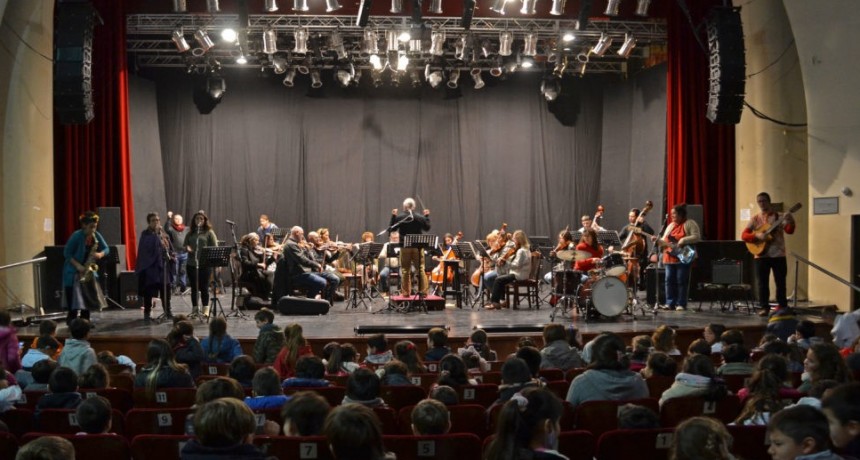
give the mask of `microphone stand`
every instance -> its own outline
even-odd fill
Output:
[[[172,318],[170,303],[170,291],[168,291],[168,270],[170,259],[170,252],[169,248],[172,247],[172,241],[168,240],[168,247],[164,247],[164,233],[160,227],[157,229],[157,234],[162,250],[162,288],[161,292],[162,310],[162,314],[155,318],[156,323],[158,323],[163,319],[168,319]]]
[[[237,282],[234,264],[233,264],[231,259],[230,267],[232,296],[231,301],[231,313],[224,317],[229,317],[233,316],[243,318],[247,318],[247,315],[243,312],[241,308],[237,306],[236,299],[236,290]],[[233,241],[232,251],[236,258],[239,258],[238,247],[238,241],[235,232],[235,223],[228,220],[226,221],[230,226],[230,230]],[[263,252],[263,260],[265,265],[265,249]]]
[[[189,319],[201,319],[202,317],[200,311],[202,300],[202,293],[200,287],[200,263],[198,255],[199,254],[201,233],[202,225],[195,225],[196,237],[196,243],[194,252],[195,270],[195,280],[197,291],[198,306],[196,310],[193,307],[191,315],[189,315]],[[193,291],[192,293],[192,301],[193,299]]]

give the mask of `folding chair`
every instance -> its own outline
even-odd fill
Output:
[[[107,399],[111,404],[111,408],[118,410],[124,414],[133,407],[132,393],[126,390],[115,388],[106,388],[104,389],[80,389],[79,391],[84,399],[96,396],[101,396]]]
[[[462,404],[478,404],[488,408],[498,399],[498,385],[494,384],[480,384],[478,385],[465,385],[455,388]]]

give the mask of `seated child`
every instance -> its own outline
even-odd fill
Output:
[[[284,395],[281,385],[280,378],[275,370],[269,366],[256,371],[253,378],[252,386],[253,396],[244,398],[246,405],[253,410],[280,408],[289,400],[288,396]]]
[[[309,391],[296,392],[283,406],[281,412],[281,418],[283,425],[283,434],[286,436],[314,436],[321,435],[325,419],[331,408],[327,400],[315,392]]]
[[[800,405],[794,407],[783,409],[772,416],[768,425],[768,434],[770,442],[768,452],[774,460],[803,460],[807,459],[824,460],[839,460],[843,458],[829,451],[829,438],[828,421],[822,412],[812,406]]]
[[[325,366],[319,357],[311,355],[306,355],[299,358],[296,363],[295,370],[295,377],[291,377],[284,380],[282,383],[283,388],[294,387],[325,387],[330,386],[330,382],[324,379],[325,375]]]
[[[822,400],[822,410],[829,422],[830,430],[830,437],[834,446],[847,456],[860,458],[860,383],[855,382],[838,386],[830,391]]]
[[[438,401],[431,399],[425,399],[414,406],[411,415],[411,424],[413,435],[439,435],[448,433],[451,427],[450,413],[445,405]]]
[[[105,434],[111,431],[112,425],[112,408],[111,404],[106,398],[96,395],[83,400],[76,410],[76,415],[79,426],[81,430],[84,434]]]

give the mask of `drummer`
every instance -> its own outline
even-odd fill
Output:
[[[553,272],[558,272],[570,269],[570,261],[573,257],[565,257],[566,254],[571,254],[568,251],[575,249],[575,244],[572,240],[572,234],[567,228],[558,234],[558,242],[555,248],[550,253],[550,257],[554,259],[557,258],[561,261],[555,265],[544,277],[547,284],[551,284]],[[565,252],[565,254],[559,255],[558,252]]]
[[[598,268],[598,264],[603,256],[604,252],[603,248],[598,242],[597,233],[591,228],[586,228],[583,232],[580,241],[576,247],[577,252],[574,270],[580,271],[584,272],[583,281],[588,279],[587,273],[592,270]]]

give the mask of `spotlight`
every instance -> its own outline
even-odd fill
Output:
[[[513,58],[509,58],[509,59],[505,61],[503,67],[506,73],[514,73],[517,69],[519,66],[518,60]]]
[[[376,32],[372,29],[369,28],[364,30],[363,37],[362,53],[364,56],[378,54],[378,36]]]
[[[428,12],[435,14],[443,14],[442,4],[442,0],[431,0],[431,3],[429,7]]]
[[[411,40],[411,35],[409,31],[410,30],[405,29],[401,31],[398,33],[397,37],[398,42],[407,43]]]
[[[399,73],[395,72],[390,75],[390,82],[393,87],[399,87],[401,83],[401,73]]]
[[[343,60],[347,58],[348,54],[345,47],[342,36],[338,30],[334,30],[330,35],[329,40],[330,48],[334,51],[336,55],[339,60]]]
[[[286,71],[286,59],[281,56],[274,56],[272,61],[273,63],[273,69],[275,74],[284,74]]]
[[[274,12],[278,11],[277,0],[265,0],[265,4],[264,9],[267,12]]]
[[[508,0],[495,0],[493,4],[489,9],[499,14],[504,15],[505,13],[505,7]]]
[[[310,74],[311,80],[311,87],[315,89],[319,88],[323,86],[320,75],[319,70],[314,69]]]
[[[220,0],[207,0],[206,5],[207,3],[207,11],[211,14],[217,13],[220,12],[219,1]]]
[[[463,61],[465,58],[465,54],[467,43],[467,39],[466,35],[461,35],[457,40],[455,44],[455,51],[454,55],[456,60]]]
[[[221,33],[222,40],[231,43],[235,43],[238,37],[237,33],[234,29],[230,28],[225,28]]]
[[[427,64],[425,68],[425,79],[430,85],[434,89],[438,88],[444,78],[443,71],[440,67],[431,67],[431,64]]]
[[[544,79],[541,84],[540,91],[546,100],[546,101],[550,102],[554,101],[558,97],[561,92],[561,87],[559,79],[553,76],[551,76]]]
[[[296,67],[297,71],[303,75],[307,75],[310,71],[310,69],[313,65],[313,60],[312,55],[308,54],[303,61],[299,62]]]
[[[638,16],[648,16],[648,11],[650,6],[651,0],[638,0],[636,9],[635,14]]]
[[[621,0],[608,0],[606,8],[604,12],[605,16],[618,16]]]
[[[296,70],[291,68],[287,71],[285,76],[282,82],[284,86],[289,87],[291,87],[290,88],[294,86],[294,79],[296,75]]]
[[[307,0],[293,0],[293,5],[292,10],[295,11],[308,11],[309,9],[307,2]]]
[[[575,34],[571,32],[565,32],[562,37],[562,41],[568,43],[574,41],[576,38]]]
[[[480,68],[475,67],[471,69],[470,74],[474,82],[474,89],[480,89],[484,87],[485,83],[482,78],[481,73],[482,73]]]
[[[196,41],[205,54],[208,51],[214,46],[213,42],[206,31],[201,28],[194,33],[194,37]]]
[[[398,32],[395,30],[391,29],[385,31],[386,47],[386,52],[397,52],[399,47]]]
[[[190,46],[182,33],[181,29],[175,29],[172,35],[172,40],[180,53],[186,52],[190,50]]]
[[[404,54],[400,54],[397,61],[397,65],[396,67],[397,71],[403,72],[407,69],[409,61],[408,57]]]
[[[499,55],[504,56],[511,56],[512,52],[511,48],[513,40],[513,33],[506,30],[501,32],[499,38],[500,42]]]
[[[461,19],[461,26],[465,30],[469,30],[471,26],[472,21],[476,4],[476,0],[463,0],[463,11]]]
[[[247,60],[244,54],[240,54],[236,59],[235,62],[240,65],[244,65],[247,64]]]
[[[402,0],[391,0],[391,4],[390,13],[394,14],[398,14],[402,12]]]
[[[224,79],[218,76],[211,76],[207,78],[206,85],[206,89],[208,94],[212,99],[216,101],[220,101],[226,91],[226,83]]]
[[[383,67],[381,59],[378,54],[372,54],[369,59],[369,61],[374,70],[382,71]]]
[[[525,42],[523,51],[523,55],[528,56],[535,56],[537,53],[537,45],[538,37],[537,33],[533,32],[528,32],[525,36],[524,40]]]
[[[560,79],[563,77],[565,71],[568,64],[568,57],[564,56],[556,65],[553,70],[552,75]]]
[[[452,89],[456,89],[458,86],[458,82],[460,75],[460,70],[455,68],[449,74],[449,80],[448,78],[447,86]]]
[[[599,56],[603,56],[608,49],[612,43],[612,38],[604,33],[601,33],[601,36],[596,45],[591,50],[592,54]]]
[[[415,56],[419,56],[423,54],[423,42],[420,38],[418,39],[413,39],[409,41],[409,53]]]
[[[415,69],[410,73],[410,77],[412,84],[413,87],[420,87],[422,83],[419,71]]]
[[[444,47],[446,36],[444,30],[434,29],[431,34],[431,46],[430,51],[432,55],[440,56],[444,54]]]
[[[526,69],[530,69],[530,68],[534,67],[535,63],[534,59],[531,57],[524,57],[520,56],[519,63],[519,67]]]
[[[629,58],[630,55],[635,47],[636,47],[637,41],[634,36],[629,34],[625,34],[625,39],[622,45],[617,52],[618,55],[625,58]]]
[[[335,73],[335,79],[339,82],[341,86],[345,88],[349,86],[353,82],[355,74],[355,70],[352,63],[347,63],[338,67],[337,71]]]
[[[358,27],[365,27],[367,24],[369,19],[370,11],[372,4],[372,0],[361,0],[358,10],[357,19],[357,23]]]
[[[278,51],[277,46],[277,36],[275,30],[270,28],[263,32],[263,53],[271,55],[276,53]]]
[[[553,15],[560,16],[564,14],[566,0],[554,0],[551,7],[550,14]]]
[[[520,11],[521,14],[526,15],[532,15],[536,14],[536,4],[537,0],[523,0],[523,5]]]
[[[326,12],[331,12],[336,11],[341,9],[342,7],[338,1],[339,0],[326,0]]]
[[[484,58],[488,58],[489,56],[493,54],[492,46],[490,41],[486,39],[482,41],[481,46],[481,54]]]
[[[308,43],[309,34],[308,29],[304,27],[299,27],[294,31],[295,45],[293,52],[300,55],[304,55],[308,52],[307,41]]]
[[[502,63],[502,59],[500,55],[499,57],[497,57],[495,62],[493,66],[490,70],[490,74],[495,77],[499,77],[503,74]]]
[[[187,10],[187,4],[186,0],[173,0],[173,12],[176,13],[185,13]]]
[[[383,85],[382,72],[381,70],[373,70],[371,73],[373,85],[375,88],[379,88]]]

